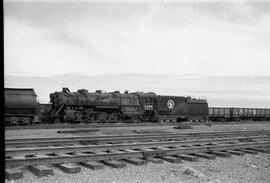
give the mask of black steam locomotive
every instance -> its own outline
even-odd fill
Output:
[[[208,105],[206,100],[198,99],[194,99],[189,97],[167,96],[155,95],[157,94],[151,92],[147,93],[140,92],[128,93],[129,92],[121,93],[118,91],[106,93],[102,93],[99,89],[95,92],[89,92],[84,89],[79,90],[76,92],[70,92],[68,88],[63,88],[62,92],[57,92],[50,94],[50,101],[52,105],[51,116],[53,123],[66,122],[84,122],[88,123],[105,122],[131,122],[135,123],[140,122],[163,122],[161,121],[174,122],[191,119],[194,120],[206,120],[208,115]]]
[[[38,121],[53,123],[61,123],[65,122],[72,123],[80,122],[89,123],[98,123],[127,122],[137,123],[142,122],[177,122],[185,120],[194,120],[203,121],[208,119],[208,104],[206,100],[202,99],[195,99],[190,97],[174,96],[167,96],[157,95],[151,92],[146,93],[140,92],[126,93],[120,93],[119,91],[104,93],[100,90],[93,92],[89,92],[85,89],[81,89],[76,92],[70,92],[68,88],[63,88],[61,92],[55,92],[50,94],[50,104],[39,104],[36,99],[36,96],[33,89],[5,89],[5,125],[11,125],[34,123]],[[31,90],[31,98],[22,96]],[[18,98],[16,94],[10,95],[10,90],[16,91],[20,97]],[[23,120],[23,119],[27,119],[27,123]],[[26,109],[27,113],[24,112]]]

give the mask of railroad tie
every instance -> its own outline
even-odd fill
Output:
[[[140,149],[143,153],[145,158],[157,157],[164,156],[165,154],[165,153],[161,151],[163,150],[158,149],[146,148],[142,148]]]
[[[148,148],[140,148],[141,151],[146,152],[152,152],[156,150],[149,148]]]
[[[10,155],[11,159],[25,159],[25,156],[16,155],[12,155],[11,157]]]
[[[268,147],[266,148],[264,153],[266,153],[270,154],[270,147]]]
[[[87,153],[81,152],[75,152],[74,155],[83,156],[87,156]]]
[[[147,160],[153,163],[158,164],[164,163],[164,161],[158,158],[150,157],[152,158],[147,158]]]
[[[134,152],[138,152],[138,151],[131,149],[125,149],[124,152],[132,152],[130,153]]]
[[[163,156],[165,157],[160,157],[160,159],[161,159],[168,162],[173,163],[181,163],[182,162],[180,158],[175,157],[171,156]]]
[[[53,170],[53,169],[47,166],[43,165],[37,165],[35,166],[29,166],[29,170],[35,174],[35,175],[39,177],[43,177],[49,175],[54,175]]]
[[[212,151],[208,153],[213,154],[220,157],[231,157],[231,154],[226,152]]]
[[[15,180],[23,178],[23,174],[22,171],[16,168],[14,169],[5,169],[5,178],[9,180],[13,180],[11,179]]]
[[[264,153],[270,153],[270,149],[264,148],[246,148],[249,150],[256,151]]]
[[[93,153],[96,154],[104,154],[104,151],[100,150],[94,150]]]
[[[44,154],[35,154],[34,156],[38,158],[45,158],[50,157],[48,155]]]
[[[166,151],[167,150],[171,150],[171,148],[163,147],[157,147],[153,149],[157,150]]]
[[[229,150],[225,151],[228,152],[228,153],[240,156],[243,156],[245,153],[241,151]]]
[[[202,153],[193,153],[192,155],[207,159],[216,159],[216,156],[212,154]]]
[[[171,146],[167,148],[171,149],[175,149],[180,147],[177,146]]]
[[[147,164],[147,161],[142,159],[136,158],[128,158],[130,159],[125,159],[123,160],[131,164],[138,165],[143,165]]]
[[[206,145],[218,145],[218,143],[216,142],[210,142]]]
[[[105,165],[96,161],[90,161],[92,162],[88,161],[86,162],[81,162],[80,164],[84,166],[93,170],[95,170],[102,169],[104,166]]]
[[[189,161],[195,162],[199,160],[200,159],[196,156],[189,155],[185,154],[177,154],[179,155],[174,155],[177,157],[184,160]]]
[[[253,150],[243,149],[239,149],[239,151],[240,151],[251,154],[258,154],[258,152]]]
[[[81,167],[80,167],[77,165],[73,163],[67,163],[69,164],[64,163],[62,164],[57,164],[56,166],[64,172],[67,173],[71,174],[72,173],[79,173],[81,171]]]
[[[114,168],[121,168],[126,167],[126,164],[118,161],[112,160],[110,161],[102,161],[104,164],[110,166]]]
[[[74,155],[71,154],[63,153],[59,152],[55,153],[52,153],[56,156],[63,157],[69,157]]]

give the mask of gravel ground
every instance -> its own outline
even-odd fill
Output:
[[[236,183],[270,183],[270,154],[259,153],[258,155],[251,155],[247,154],[242,157],[233,155],[231,158],[218,158],[215,160],[208,160],[200,159],[199,162],[191,162],[183,161],[183,163],[177,164],[166,163],[160,164],[148,163],[147,165],[139,166],[128,164],[126,168],[118,169],[107,167],[101,170],[95,170],[95,171],[82,167],[82,171],[77,174],[67,174],[54,167],[54,176],[50,176],[42,178],[38,178],[25,168],[21,169],[24,173],[24,178],[16,181],[4,181],[17,183],[26,182],[30,182],[34,183],[39,182],[43,183],[58,182],[64,183],[83,182],[113,183],[128,182],[174,182],[215,183],[227,182]],[[94,135],[130,134],[135,130],[160,131],[175,132],[179,133],[184,132],[196,132],[219,131],[255,130],[270,130],[270,124],[265,123],[257,124],[237,124],[204,126],[193,126],[193,129],[187,129],[183,130],[175,129],[171,126],[139,127],[122,127],[100,128],[100,132],[91,133],[69,134],[58,134],[57,129],[15,130],[5,130],[5,138],[21,138],[57,136]],[[191,172],[188,174],[184,173],[186,172]]]
[[[16,181],[5,181],[8,182],[13,182],[17,183],[28,182],[35,183],[33,182],[48,183],[52,182],[71,183],[80,182],[84,183],[88,182],[109,183],[143,182],[164,182],[181,183],[181,182],[208,183],[269,183],[270,177],[270,155],[260,153],[256,155],[249,155],[247,154],[241,157],[233,155],[231,158],[218,158],[214,160],[208,160],[200,159],[199,162],[190,162],[184,161],[179,164],[173,164],[165,162],[164,164],[158,164],[148,163],[147,165],[139,166],[128,164],[126,168],[117,169],[106,167],[101,170],[91,170],[83,167],[81,172],[76,174],[68,174],[64,173],[58,169],[54,167],[54,176],[50,176],[41,178],[38,178],[28,171],[24,169],[24,178]],[[186,174],[187,168],[191,174]]]
[[[134,134],[134,130],[145,130],[150,131],[152,130],[153,132],[158,131],[165,131],[175,133],[198,132],[221,131],[226,131],[249,130],[270,130],[270,123],[259,123],[257,124],[241,124],[219,125],[213,125],[209,127],[209,126],[202,125],[198,126],[193,126],[193,129],[174,129],[173,126],[157,126],[135,127],[113,127],[99,128],[100,130],[99,132],[81,133],[69,133],[71,134],[65,133],[58,133],[56,132],[60,129],[31,129],[11,130],[5,130],[5,138],[20,138],[43,137],[48,137],[71,136],[85,136],[108,135],[113,135],[130,134]],[[71,128],[66,128],[69,129],[73,129]]]
[[[121,127],[140,126],[173,126],[177,123],[167,123],[169,122],[163,123],[152,123],[148,122],[150,123],[108,123],[110,124],[102,123],[95,123],[97,124],[91,123],[77,123],[73,124],[71,123],[51,124],[35,124],[24,126],[5,126],[6,131],[7,130],[11,130],[30,129],[55,129],[74,128],[95,128],[114,127]],[[243,121],[237,122],[231,121],[233,122],[212,122],[210,123],[218,125],[231,124],[248,124],[265,123],[269,123],[270,121]],[[205,122],[191,122],[192,125],[205,125]]]

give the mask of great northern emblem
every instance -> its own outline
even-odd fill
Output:
[[[175,105],[174,101],[170,99],[170,100],[167,101],[167,106],[169,109],[173,109]]]

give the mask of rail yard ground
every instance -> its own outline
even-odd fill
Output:
[[[82,168],[80,173],[72,174],[68,174],[55,167],[53,169],[55,175],[39,178],[27,169],[23,168],[22,171],[24,175],[24,178],[12,181],[5,180],[8,182],[80,182],[116,182],[176,182],[227,182],[239,183],[246,182],[257,182],[268,183],[270,179],[270,154],[264,153],[259,153],[257,154],[246,154],[243,156],[232,155],[231,157],[227,158],[218,157],[213,160],[208,160],[200,158],[198,162],[192,162],[184,161],[176,164],[165,162],[162,164],[156,164],[149,162],[145,165],[138,166],[126,163],[127,167],[118,169],[106,166],[102,169],[98,170],[92,170],[81,166]],[[98,132],[84,133],[57,133],[60,129],[16,129],[10,130],[6,129],[5,134],[5,139],[16,138],[54,137],[75,136],[96,136],[133,134],[144,133],[148,134],[153,133],[169,132],[174,133],[199,132],[209,132],[224,131],[226,132],[242,130],[270,130],[270,123],[263,123],[235,124],[220,125],[214,124],[212,126],[198,125],[192,125],[193,129],[174,129],[172,125],[156,126],[145,126],[141,127],[137,126],[117,127],[100,127]],[[61,130],[69,130],[72,128],[61,129]]]
[[[5,138],[21,138],[44,137],[52,137],[65,136],[90,135],[94,136],[99,135],[111,135],[132,134],[136,134],[135,130],[144,131],[147,133],[156,132],[169,132],[176,133],[197,132],[220,131],[225,131],[250,130],[270,130],[270,122],[260,122],[254,123],[245,123],[241,124],[233,123],[212,124],[212,126],[200,125],[192,125],[193,129],[174,129],[173,126],[177,126],[179,124],[173,124],[158,126],[149,126],[151,125],[143,126],[128,126],[120,127],[116,126],[104,127],[100,127],[98,132],[84,133],[56,133],[60,130],[70,130],[74,128],[61,128],[59,127],[55,129],[51,128],[47,129],[25,129],[21,128],[11,129],[5,129]],[[85,129],[83,125],[79,125],[79,127]]]

